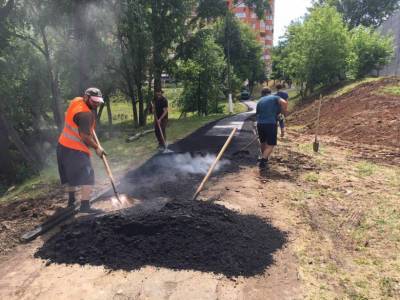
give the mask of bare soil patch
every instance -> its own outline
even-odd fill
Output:
[[[376,145],[382,148],[387,148],[391,155],[395,155],[396,148],[400,147],[400,97],[382,92],[382,88],[400,84],[400,79],[396,78],[386,78],[381,80],[362,84],[358,86],[351,91],[337,97],[332,97],[324,98],[321,110],[320,125],[320,133],[325,135],[336,136],[343,140],[348,141],[355,145],[360,144]],[[315,132],[319,101],[316,101],[310,104],[307,104],[292,114],[289,119],[290,124],[305,126],[304,132],[310,134]]]

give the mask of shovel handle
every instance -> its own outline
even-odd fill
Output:
[[[317,138],[319,130],[320,117],[320,113],[322,104],[322,95],[320,95],[319,104],[317,119],[317,125],[315,135],[315,141],[317,141]]]
[[[120,201],[119,195],[116,189],[114,178],[112,172],[105,155],[103,154],[101,158],[103,162],[110,180],[111,184],[113,188],[114,193],[118,200]],[[94,129],[93,131],[93,135],[96,142],[100,147],[101,145],[98,138],[96,133]]]
[[[195,200],[203,188],[205,184],[210,176],[216,165],[224,153],[226,149],[230,143],[233,138],[233,137],[236,132],[237,128],[234,128],[231,133],[215,160],[209,169],[206,175],[202,181],[200,185],[196,191],[192,199],[193,200]]]

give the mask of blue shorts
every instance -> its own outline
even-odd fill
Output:
[[[257,124],[257,128],[260,142],[263,143],[273,146],[277,145],[277,125],[276,123],[274,124]]]

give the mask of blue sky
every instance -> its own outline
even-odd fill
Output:
[[[276,45],[279,37],[283,35],[285,31],[285,27],[289,25],[292,20],[295,20],[303,16],[307,12],[307,8],[312,6],[312,0],[275,0],[275,14],[274,45]]]

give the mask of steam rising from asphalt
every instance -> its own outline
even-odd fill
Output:
[[[129,198],[125,195],[119,195],[119,201],[116,197],[112,197],[111,200],[112,205],[114,208],[121,209],[130,207],[133,204],[127,199]]]
[[[162,167],[168,167],[172,169],[173,173],[194,174],[201,174],[205,175],[212,164],[216,160],[216,155],[212,154],[207,154],[204,156],[199,155],[193,156],[188,153],[183,154],[179,154],[162,157],[160,161]],[[229,164],[228,160],[224,159],[219,161],[214,170],[214,171],[218,171],[224,166]]]
[[[151,192],[152,189],[166,183],[173,185],[179,183],[189,175],[205,176],[216,158],[216,155],[212,154],[200,155],[193,155],[189,153],[181,154],[171,153],[173,154],[165,154],[157,155],[150,160],[143,166],[135,171],[136,173],[134,179],[132,177],[128,177],[128,181],[118,187],[123,194],[119,195],[122,201],[120,203],[115,197],[110,200],[115,208],[120,209],[129,207],[133,205],[130,200],[132,198],[127,198],[124,194],[132,195],[138,189]],[[230,161],[226,159],[222,159],[216,165],[213,172],[217,172],[230,163]],[[196,180],[200,183],[201,179],[199,177],[193,180]]]

